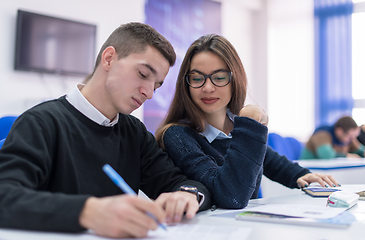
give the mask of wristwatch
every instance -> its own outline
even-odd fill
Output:
[[[199,200],[199,193],[197,187],[188,185],[183,185],[179,187],[178,191],[182,191],[189,192],[195,195],[196,195],[198,202]]]
[[[198,187],[187,185],[183,185],[179,187],[178,191],[183,191],[192,193],[192,194],[196,195],[197,199],[198,203],[199,201],[199,205],[200,207],[203,203],[205,198],[204,194],[200,193],[197,188]]]

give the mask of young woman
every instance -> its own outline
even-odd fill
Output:
[[[337,181],[330,176],[326,175],[315,174],[282,156],[266,145],[267,139],[267,115],[257,106],[244,106],[247,81],[245,72],[239,56],[231,43],[221,36],[212,34],[198,38],[189,48],[181,65],[176,87],[176,92],[166,118],[156,133],[156,137],[161,147],[165,149],[178,167],[182,169],[188,177],[202,182],[210,192],[215,205],[221,208],[242,208],[246,206],[250,198],[257,198],[262,174],[290,188],[303,187],[312,182],[319,182],[323,187],[326,183],[332,186],[338,186]]]

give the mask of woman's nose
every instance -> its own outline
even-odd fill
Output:
[[[212,82],[210,78],[211,77],[207,78],[205,83],[202,87],[202,90],[205,91],[210,92],[215,90],[215,86]]]

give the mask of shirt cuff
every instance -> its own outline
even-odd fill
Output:
[[[198,191],[199,200],[198,198],[199,206],[199,207],[204,203],[205,199],[205,195],[203,193],[199,192]]]

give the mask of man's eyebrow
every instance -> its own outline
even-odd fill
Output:
[[[156,74],[156,71],[151,65],[147,64],[141,64],[144,66],[150,69],[150,71],[154,74]]]

